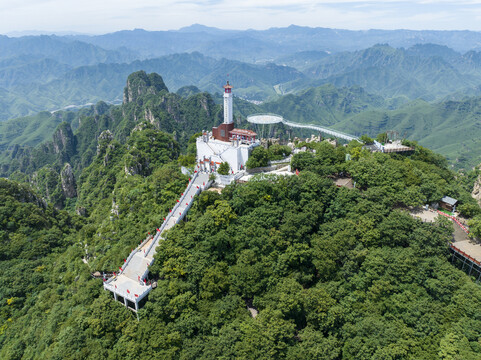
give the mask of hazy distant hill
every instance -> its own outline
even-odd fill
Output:
[[[52,59],[26,55],[21,55],[16,57],[4,59],[0,59],[0,87],[8,89],[19,85],[35,83],[46,83],[62,76],[72,69],[72,66],[64,64]]]
[[[130,73],[140,70],[161,73],[169,89],[173,91],[185,85],[194,85],[205,91],[213,92],[220,91],[227,78],[234,84],[237,96],[260,100],[276,94],[273,86],[305,77],[302,73],[293,68],[273,64],[259,65],[249,64],[226,59],[216,60],[198,53],[191,54],[176,54],[154,59],[133,62],[129,64],[101,64],[79,67],[67,72],[59,78],[44,84],[25,84],[11,88],[11,92],[0,98],[0,121],[17,116],[23,116],[39,111],[57,109],[70,104],[83,104],[100,100],[111,101],[117,99],[122,99],[122,90],[124,86],[125,80]],[[20,108],[19,103],[23,104]]]
[[[316,86],[327,83],[340,87],[360,86],[371,92],[387,98],[396,97],[406,97],[410,99],[421,98],[430,101],[442,98],[456,92],[474,94],[478,94],[477,89],[481,83],[481,72],[479,71],[481,64],[479,53],[473,52],[462,55],[448,48],[430,44],[417,46],[407,50],[403,49],[396,49],[387,45],[377,45],[367,49],[353,52],[343,52],[324,57],[316,63],[304,70],[306,78],[284,85],[284,92],[297,92],[310,86]]]
[[[392,30],[377,30],[357,31],[337,29],[303,27],[292,25],[285,28],[271,28],[267,30],[247,30],[243,31],[223,30],[199,25],[195,25],[175,31],[147,31],[139,29],[130,31],[126,30],[98,36],[75,36],[69,37],[94,44],[104,48],[113,50],[122,47],[126,47],[146,57],[160,56],[172,53],[198,51],[207,55],[218,58],[225,57],[245,61],[271,61],[278,57],[302,51],[328,51],[332,52],[351,51],[367,48],[379,43],[387,43],[395,47],[410,47],[417,44],[433,43],[447,46],[457,51],[465,52],[471,50],[480,48],[481,40],[481,33],[472,31]]]
[[[107,50],[91,44],[79,41],[74,41],[64,37],[41,35],[43,36],[31,36],[12,38],[0,35],[0,59],[6,59],[22,55],[26,55],[45,58],[52,59],[58,62],[72,66],[90,65],[105,62],[122,62],[135,60],[136,56],[133,52],[126,49]]]
[[[66,106],[107,101],[120,100],[125,79],[130,73],[140,70],[161,73],[169,89],[175,91],[184,86],[194,85],[203,91],[216,92],[228,77],[234,85],[236,95],[246,99],[260,101],[273,100],[282,95],[300,93],[309,88],[330,84],[340,87],[362,87],[369,93],[382,96],[391,107],[419,98],[430,101],[457,100],[481,94],[481,53],[475,51],[480,34],[476,32],[436,31],[353,31],[291,26],[260,31],[252,30],[224,30],[195,25],[175,31],[161,31],[153,32],[142,30],[123,31],[99,36],[31,36],[12,38],[0,35],[0,120],[33,114],[40,111],[58,109]],[[391,44],[358,48],[382,42]],[[192,53],[171,54],[175,52],[194,50]],[[144,59],[161,54],[170,54],[159,57]],[[406,47],[396,49],[393,45]]]
[[[454,101],[449,100],[438,103],[431,103],[421,100],[411,101],[392,110],[387,110],[392,104],[375,95],[369,93],[360,87],[344,88],[336,88],[331,85],[325,85],[320,87],[309,89],[297,95],[286,95],[274,101],[255,106],[251,104],[243,104],[238,101],[237,108],[244,116],[256,112],[269,112],[279,114],[291,121],[324,125],[357,135],[367,134],[373,136],[388,130],[394,130],[398,132],[399,136],[418,141],[422,145],[442,154],[455,166],[469,168],[478,165],[481,161],[481,97],[472,97],[464,100]]]

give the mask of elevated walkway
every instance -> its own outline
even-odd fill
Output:
[[[316,131],[349,141],[354,140],[361,142],[358,137],[343,132],[320,126],[311,124],[303,124],[285,120],[282,116],[274,114],[267,114],[254,114],[247,117],[247,121],[251,123],[258,124],[267,125],[279,123],[283,123],[285,125],[290,127],[310,129]]]
[[[119,273],[104,281],[104,289],[113,292],[115,300],[121,301],[124,305],[134,311],[138,311],[140,301],[145,298],[152,289],[151,285],[147,284],[146,279],[149,272],[149,266],[153,263],[156,252],[156,248],[163,239],[162,234],[165,230],[172,228],[184,218],[191,206],[195,196],[205,189],[209,186],[209,174],[196,172],[190,181],[187,187],[175,206],[169,213],[155,235],[147,238],[135,249],[131,253],[121,268]]]
[[[454,222],[454,229],[453,240],[449,245],[450,250],[452,253],[452,263],[458,263],[462,270],[467,272],[469,276],[474,276],[477,282],[481,280],[481,244],[469,238],[469,229],[465,226],[455,217],[438,210],[438,214],[448,218]]]

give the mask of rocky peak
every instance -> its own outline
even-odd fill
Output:
[[[97,151],[97,155],[98,155],[105,150],[108,145],[113,139],[114,138],[113,135],[110,130],[105,130],[99,135],[98,140]]]
[[[481,207],[481,175],[479,175],[474,184],[472,193],[471,194],[473,198],[477,200],[478,203]]]
[[[97,116],[103,115],[108,113],[110,109],[110,107],[108,104],[103,101],[99,101],[94,107],[94,114]]]
[[[66,122],[62,122],[57,128],[53,136],[52,142],[53,144],[54,153],[57,154],[61,153],[65,153],[68,157],[74,154],[75,150],[75,137],[72,131],[70,124]]]
[[[72,167],[69,163],[66,163],[63,168],[61,172],[61,182],[62,190],[66,198],[72,198],[77,196],[76,187],[76,183]]]
[[[129,75],[126,86],[124,89],[123,104],[134,102],[140,97],[150,94],[156,95],[157,94],[164,90],[168,92],[168,89],[165,84],[161,76],[155,73],[147,74],[143,71],[139,71],[133,73]]]

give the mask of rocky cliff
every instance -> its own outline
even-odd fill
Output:
[[[52,143],[55,155],[62,153],[65,157],[69,158],[71,156],[75,153],[76,140],[71,128],[70,124],[66,122],[62,122],[57,128],[53,136]]]
[[[63,193],[64,194],[66,198],[73,198],[77,196],[76,185],[76,183],[72,167],[69,163],[66,163],[63,168],[60,175],[61,177],[61,185]]]
[[[478,204],[480,204],[481,206],[481,174],[476,180],[474,184],[472,194],[471,194],[473,198],[477,200]]]
[[[151,94],[155,95],[159,93],[164,90],[168,92],[168,89],[165,84],[161,76],[155,73],[147,74],[143,71],[139,71],[133,73],[129,75],[126,86],[124,90],[123,103],[125,104],[137,101],[137,99],[143,96]]]

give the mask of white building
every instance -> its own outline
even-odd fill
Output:
[[[224,88],[224,122],[217,127],[214,127],[211,132],[203,131],[203,135],[197,138],[197,161],[202,170],[214,172],[222,162],[228,162],[232,174],[244,169],[250,153],[254,147],[260,145],[260,141],[256,139],[257,134],[250,130],[234,128],[232,105],[233,101],[232,94],[232,87],[228,81]]]

